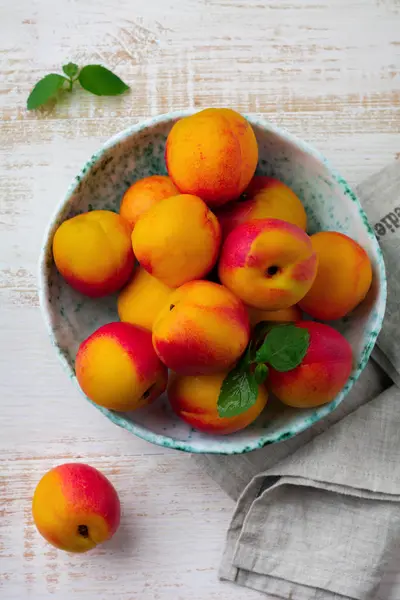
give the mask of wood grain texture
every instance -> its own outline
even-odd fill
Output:
[[[2,399],[0,453],[0,597],[6,599],[153,600],[239,600],[265,597],[218,582],[216,574],[226,529],[233,506],[223,493],[183,455],[152,446],[113,426],[81,398],[64,375],[47,340],[39,312],[36,282],[37,259],[46,222],[76,172],[107,137],[147,116],[185,107],[230,106],[244,112],[257,112],[316,145],[353,185],[400,154],[400,0],[129,0],[0,0],[0,387]],[[38,480],[49,467],[68,460],[80,460],[98,467],[110,477],[120,493],[123,505],[123,524],[115,539],[86,556],[71,556],[52,549],[37,534],[30,515],[31,494]],[[94,98],[80,89],[34,114],[24,110],[28,93],[38,78],[71,60],[79,63],[100,62],[114,69],[133,89],[121,98]]]

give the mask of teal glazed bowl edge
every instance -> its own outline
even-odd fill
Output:
[[[344,400],[366,365],[382,325],[386,302],[386,278],[383,257],[372,228],[355,194],[347,183],[318,151],[288,132],[265,120],[251,115],[246,115],[255,132],[259,147],[259,159],[257,174],[275,177],[290,186],[306,207],[310,234],[320,230],[341,231],[360,243],[368,253],[373,267],[373,284],[366,298],[353,313],[333,325],[343,333],[352,346],[354,358],[353,370],[345,386],[331,403],[312,409],[291,409],[272,399],[260,417],[246,429],[228,436],[217,436],[200,433],[181,420],[172,412],[165,394],[152,405],[131,413],[117,413],[95,405],[109,420],[143,439],[158,445],[193,453],[238,454],[252,451],[273,443],[286,440],[305,430],[332,412]],[[112,137],[92,156],[70,186],[64,198],[59,204],[47,227],[39,261],[39,292],[41,311],[53,346],[68,376],[77,384],[74,368],[75,356],[80,343],[99,326],[118,319],[115,296],[94,300],[83,296],[68,286],[56,270],[52,254],[52,240],[57,227],[66,219],[89,210],[103,209],[117,211],[124,192],[136,180],[154,174],[166,174],[164,159],[165,140],[172,126],[178,119],[197,111],[188,110],[161,115],[132,126]]]

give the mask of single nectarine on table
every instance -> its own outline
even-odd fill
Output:
[[[221,240],[220,227],[217,219],[204,202],[197,196],[183,194],[164,199],[139,218],[132,233],[132,246],[137,259],[145,270],[171,288],[177,287],[189,281],[202,278],[212,269],[217,259]]]
[[[121,288],[129,278],[134,268],[134,259],[130,237],[130,227],[120,216],[110,211],[96,210],[76,216],[63,222],[55,233],[53,241],[53,254],[55,263],[58,270],[70,286],[82,293],[93,298],[104,296],[113,293]]]
[[[223,245],[219,262],[219,275],[221,282],[248,305],[265,310],[277,310],[290,307],[298,302],[309,290],[315,278],[317,269],[317,258],[308,235],[296,225],[277,219],[259,219],[243,223],[235,228],[228,236]]]
[[[352,350],[348,341],[337,331],[328,325],[309,321],[302,321],[295,326],[307,329],[310,335],[310,343],[306,354],[301,364],[294,369],[284,372],[280,372],[270,367],[267,383],[270,390],[285,404],[292,407],[305,408],[320,406],[333,400],[345,385],[351,373],[352,367]]]
[[[312,317],[322,320],[333,320],[341,318],[353,310],[365,297],[370,287],[372,279],[372,269],[370,260],[365,250],[355,241],[342,233],[334,232],[320,232],[311,236],[311,242],[314,250],[318,257],[318,268],[316,277],[310,289],[299,304],[302,309]]]
[[[34,493],[32,505],[33,518],[36,526],[41,535],[52,545],[64,551],[82,553],[111,538],[118,528],[120,521],[120,502],[116,491],[109,480],[101,473],[89,465],[77,463],[68,463],[56,467],[47,472],[39,482]]]
[[[177,375],[173,377],[168,387],[168,398],[175,413],[194,428],[205,433],[220,435],[230,434],[245,428],[257,418],[265,407],[267,400],[267,390],[260,384],[256,402],[247,410],[239,415],[231,417],[219,417],[217,404],[222,382],[228,373],[224,372],[210,375],[194,376],[187,376]]]
[[[117,303],[118,313],[121,321],[130,323],[139,327],[152,331],[153,324],[160,311],[165,305],[169,296],[174,291],[159,280],[152,276],[144,269],[141,267],[136,269],[131,280],[123,289],[119,295]]]
[[[167,138],[165,158],[168,172],[172,180],[182,193],[198,195],[211,207],[219,206],[231,200],[238,198],[248,185],[256,169],[258,158],[258,146],[252,127],[244,117],[230,109],[211,108],[181,119],[174,124]]]
[[[130,225],[132,230],[133,229],[139,217],[146,212],[156,204],[165,198],[179,194],[179,191],[168,176],[154,175],[139,180],[129,187],[122,199],[120,209],[120,214]]]
[[[300,200],[290,188],[280,181],[271,177],[261,176],[255,176],[246,190],[243,195],[243,199],[228,205],[224,206],[216,212],[218,218],[221,226],[222,234],[224,239],[234,228],[242,223],[255,219],[272,218],[283,220],[298,226],[302,229],[306,231],[307,219],[305,210]]]
[[[76,358],[75,367],[77,380],[84,393],[95,403],[111,410],[122,411],[134,410],[152,402],[166,389],[168,373],[166,368],[159,359],[154,351],[150,332],[128,323],[115,322],[100,327],[80,345]]]
[[[221,285],[207,281],[193,281],[182,286],[172,293],[165,307],[159,314],[153,326],[153,345],[160,359],[171,369],[182,374],[209,374],[229,369],[241,355],[245,349],[249,340],[250,330],[249,321],[244,304],[228,290]]]
[[[250,306],[246,306],[249,317],[251,327],[253,327],[262,321],[282,323],[295,322],[301,320],[302,316],[302,311],[295,305],[284,309],[269,311],[255,308]]]

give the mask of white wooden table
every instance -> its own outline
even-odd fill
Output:
[[[46,336],[39,311],[36,279],[38,254],[46,222],[75,174],[86,160],[109,136],[144,117],[184,107],[230,106],[244,112],[258,112],[318,146],[352,184],[400,156],[400,0],[0,0],[0,378],[1,418],[0,441],[0,596],[3,600],[56,597],[62,600],[251,600],[262,596],[218,582],[216,574],[228,522],[233,508],[231,501],[193,464],[189,456],[153,446],[112,425],[84,400],[64,375]],[[51,548],[39,536],[31,520],[31,495],[40,476],[52,466],[72,459],[87,462],[107,473],[119,491],[123,506],[122,526],[113,540],[88,555],[69,555]],[[100,99],[79,91],[41,112],[27,113],[24,106],[30,89],[39,78],[71,60],[83,64],[98,61],[116,70],[132,87],[131,93],[120,98]]]

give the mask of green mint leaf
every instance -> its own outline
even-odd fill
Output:
[[[254,373],[257,384],[259,384],[260,385],[264,383],[268,375],[268,367],[263,363],[258,363],[256,367]]]
[[[256,353],[255,359],[257,363],[264,363],[269,362],[270,355],[269,353],[269,349],[270,351],[269,345],[267,342],[267,338],[268,337],[264,336],[265,338],[262,344],[259,340],[259,344],[261,343]]]
[[[74,63],[71,62],[67,64],[62,66],[62,69],[65,74],[66,75],[71,79],[75,77],[78,74],[79,70],[79,66]]]
[[[93,94],[101,96],[112,96],[121,94],[130,88],[119,77],[101,65],[87,65],[81,69],[78,79],[82,87]]]
[[[286,324],[263,321],[256,325],[253,335],[257,349],[255,360],[258,363],[265,363],[269,362],[270,354],[270,346],[268,342],[267,344],[266,338],[270,331],[277,328],[286,327]]]
[[[55,96],[67,80],[64,76],[57,74],[49,74],[37,82],[30,94],[27,101],[27,109],[32,110],[37,108],[42,105]]]
[[[306,329],[300,328],[293,324],[274,326],[267,335],[264,342],[255,355],[258,362],[268,362],[272,367],[278,371],[283,372],[291,370],[298,366],[302,361],[307,351],[309,344],[309,333]]]
[[[225,377],[222,384],[218,400],[218,413],[220,417],[234,417],[248,410],[256,402],[258,394],[258,386],[254,374],[236,367]]]

